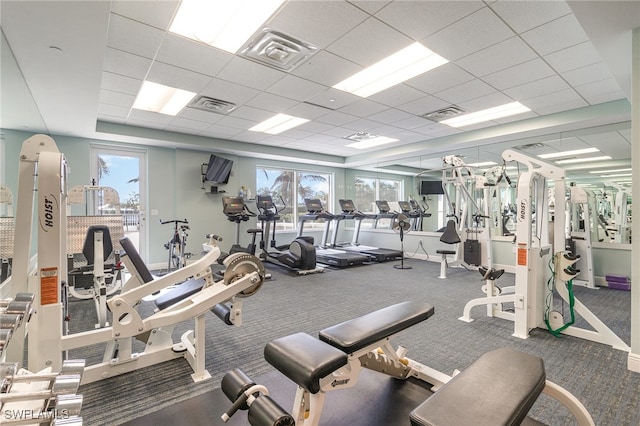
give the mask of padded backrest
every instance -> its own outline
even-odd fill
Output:
[[[120,240],[122,248],[131,261],[137,271],[137,274],[143,283],[147,283],[153,280],[153,276],[144,262],[140,256],[132,242],[128,238],[124,238]],[[133,274],[135,271],[129,271]]]
[[[451,218],[447,223],[444,231],[441,237],[440,236],[440,241],[449,244],[456,244],[461,242],[456,230],[456,222]]]
[[[83,254],[86,258],[89,265],[93,265],[95,257],[95,232],[102,232],[103,263],[113,252],[113,247],[109,229],[106,225],[93,225],[88,228],[83,247]]]

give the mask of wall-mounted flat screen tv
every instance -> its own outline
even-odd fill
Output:
[[[233,165],[233,161],[225,158],[214,155],[211,155],[204,174],[204,181],[212,183],[224,184],[228,183]]]
[[[420,187],[420,195],[444,194],[444,191],[442,185],[442,181],[432,181],[422,180]]]

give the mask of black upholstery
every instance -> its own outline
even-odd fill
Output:
[[[270,342],[265,346],[264,353],[265,360],[294,382],[314,394],[320,391],[320,379],[347,364],[347,354],[305,333],[296,333]]]
[[[543,360],[539,357],[507,348],[500,348],[483,355],[459,374],[455,376],[438,391],[410,413],[410,418],[412,426],[453,426],[466,425],[483,426],[518,425],[525,421],[528,412],[544,388],[546,377]]]
[[[144,262],[140,256],[132,242],[126,237],[120,240],[121,245],[124,251],[129,257],[139,275],[139,278],[145,283],[151,282],[153,280],[153,276]],[[135,271],[129,271],[133,274]]]
[[[333,326],[320,331],[319,339],[349,354],[388,337],[424,320],[428,319],[434,312],[434,307],[427,303],[412,301],[408,301],[393,305],[351,320]]]
[[[440,241],[447,244],[456,244],[461,242],[460,238],[456,230],[456,223],[454,219],[449,219],[447,223],[444,231],[440,238]]]
[[[204,277],[199,279],[190,279],[178,285],[172,289],[156,298],[155,303],[158,309],[162,310],[200,291],[205,283]]]
[[[83,247],[83,253],[89,265],[93,265],[95,257],[95,232],[102,232],[103,262],[113,253],[113,247],[109,229],[106,225],[92,225],[88,228]]]

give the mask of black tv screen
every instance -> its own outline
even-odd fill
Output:
[[[445,194],[444,192],[441,181],[421,181],[420,191],[420,195]]]
[[[228,183],[232,168],[233,164],[233,161],[225,158],[214,155],[211,155],[206,169],[204,180],[207,182],[215,183],[224,184]]]

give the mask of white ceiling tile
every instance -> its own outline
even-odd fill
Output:
[[[281,134],[284,136],[293,139],[300,140],[308,138],[313,133],[298,129],[300,128],[298,127],[287,130]]]
[[[370,18],[365,21],[330,45],[326,47],[326,50],[339,56],[350,60],[364,67],[369,66],[406,47],[412,44],[413,40],[396,30],[374,18]]]
[[[131,107],[135,99],[135,96],[128,94],[106,90],[100,90],[100,103],[109,105],[118,106],[129,108]]]
[[[343,127],[359,132],[362,131],[366,132],[370,132],[375,128],[380,126],[381,123],[370,120],[362,118],[355,121],[344,124]],[[345,137],[348,136],[354,132],[342,135]]]
[[[615,79],[609,77],[609,79],[597,81],[578,86],[574,89],[591,104],[599,103],[612,100],[622,99],[625,97],[618,84]]]
[[[155,61],[152,65],[147,76],[146,80],[197,93],[204,89],[211,80],[208,76],[160,62]]]
[[[574,89],[568,89],[563,91],[533,98],[527,100],[523,103],[532,110],[541,115],[546,115],[566,110],[587,106],[588,104],[583,98],[578,95]]]
[[[370,100],[393,107],[407,103],[425,96],[426,93],[405,84],[399,84],[368,97]]]
[[[253,121],[257,122],[261,122],[273,116],[273,112],[263,110],[263,109],[254,108],[246,105],[241,105],[229,114],[230,116]]]
[[[460,104],[460,103],[496,92],[495,89],[479,79],[475,79],[451,88],[435,93],[435,96],[450,104]]]
[[[422,40],[425,45],[432,50],[450,61],[454,61],[482,49],[507,39],[514,35],[513,31],[486,6],[478,11],[429,36]]]
[[[314,120],[323,123],[330,124],[334,126],[341,126],[347,123],[354,121],[358,119],[356,116],[338,111],[333,111]]]
[[[131,109],[129,116],[128,123],[142,123],[146,122],[151,123],[160,123],[165,125],[175,118],[169,115],[152,112],[143,110],[135,109]]]
[[[126,119],[129,113],[130,108],[120,106],[105,104],[98,104],[98,113],[101,119],[108,121],[114,121],[113,118],[119,118]]]
[[[400,29],[406,34],[414,39],[419,40],[475,12],[484,6],[483,1],[394,1],[375,15],[375,16],[393,27]]]
[[[142,84],[142,80],[108,72],[102,72],[102,81],[101,85],[102,89],[128,94],[137,95],[138,92]]]
[[[384,110],[388,108],[387,106],[378,103],[367,99],[362,99],[339,109],[342,112],[360,117],[366,117],[376,113]]]
[[[265,139],[269,137],[270,135],[265,133],[259,132],[250,131],[247,131],[239,133],[234,137],[238,140],[244,142],[257,142]]]
[[[570,84],[574,86],[578,86],[600,80],[605,80],[612,77],[608,67],[604,62],[600,62],[586,66],[581,68],[575,69],[562,73],[562,77]]]
[[[320,133],[332,127],[331,125],[323,123],[321,123],[316,120],[311,120],[309,121],[304,123],[297,127],[301,130],[303,130],[309,132],[313,134],[318,133]]]
[[[449,106],[451,106],[449,102],[433,96],[424,96],[424,97],[398,106],[397,108],[403,111],[416,115],[420,115]]]
[[[368,13],[373,14],[375,13],[391,2],[391,0],[347,0],[352,4]]]
[[[537,57],[534,51],[529,48],[519,37],[512,37],[506,40],[467,56],[457,61],[456,64],[475,76],[481,77],[533,59]]]
[[[186,119],[193,121],[198,121],[207,123],[212,124],[220,120],[224,115],[202,110],[189,107],[185,107],[179,114],[178,117]]]
[[[146,1],[123,1],[115,0],[111,2],[111,11],[116,14],[124,16],[137,21],[163,30],[168,27],[172,20],[174,14],[180,1],[176,0],[165,0],[158,2],[154,2],[152,6]]]
[[[533,81],[542,79],[556,74],[554,71],[546,62],[539,58],[523,63],[514,66],[482,77],[482,80],[499,90],[503,90],[508,88],[518,86]]]
[[[407,119],[411,119],[415,117],[412,114],[396,109],[391,108],[369,116],[368,118],[375,121],[386,124],[391,124]]]
[[[573,14],[569,14],[555,20],[523,33],[521,36],[539,55],[543,56],[588,41],[588,37]]]
[[[327,114],[331,112],[329,109],[305,103],[299,103],[286,111],[286,113],[290,115],[307,119],[312,120]]]
[[[534,118],[539,116],[540,115],[533,111],[528,111],[530,112],[527,112],[508,117],[492,120],[494,121],[501,124],[514,122],[530,118]]]
[[[131,77],[142,80],[146,75],[153,60],[111,48],[106,48],[104,65],[103,69],[106,71]]]
[[[339,109],[345,106],[360,101],[361,97],[333,88],[330,88],[307,99],[306,102],[334,110]]]
[[[321,85],[311,81],[288,74],[265,90],[267,92],[275,94],[299,101],[304,101],[325,90],[326,90],[326,86]]]
[[[489,94],[488,94],[465,101],[459,102],[458,105],[468,112],[473,112],[502,105],[508,103],[512,102],[514,100],[500,92],[494,92]]]
[[[224,117],[215,123],[217,125],[243,130],[247,130],[257,124],[257,122],[236,117],[232,116],[222,116]]]
[[[328,86],[333,86],[343,80],[360,71],[363,67],[325,51],[321,50],[307,61],[292,71],[291,74]]]
[[[556,75],[528,83],[508,89],[504,90],[504,93],[516,100],[521,101],[547,94],[548,93],[558,92],[569,88],[569,86],[563,79]]]
[[[218,79],[213,79],[208,84],[199,94],[202,95],[211,97],[240,105],[245,103],[252,98],[256,96],[260,91]]]
[[[276,95],[262,92],[247,102],[246,101],[246,105],[265,110],[270,111],[278,112],[282,112],[287,110],[298,104],[296,101]]]
[[[332,136],[338,138],[343,138],[350,135],[354,133],[354,130],[351,128],[335,126],[336,127],[334,127],[323,132],[321,132],[325,135]],[[350,123],[346,123],[345,126],[348,124]]]
[[[187,129],[197,130],[198,132],[209,127],[213,123],[209,123],[202,121],[191,120],[181,117],[175,117],[167,126],[167,130],[178,131],[177,129],[182,129],[183,132]]]
[[[534,28],[571,13],[571,10],[565,1],[523,1],[502,0],[491,3],[490,7],[512,27],[516,32],[520,33]]]
[[[108,37],[107,46],[147,58],[154,59],[165,33],[164,31],[123,17],[115,14],[111,14]]]
[[[210,137],[225,138],[232,137],[239,133],[240,133],[240,129],[217,125],[219,124],[212,124],[209,128],[202,130],[201,135],[205,135]]]
[[[406,81],[405,84],[420,90],[425,93],[432,94],[455,86],[474,79],[475,77],[455,64],[451,62]]]
[[[268,26],[304,41],[308,42],[321,48],[325,47],[346,33],[361,22],[368,18],[368,14],[356,7],[346,2],[330,1],[289,1],[278,14],[269,21]]]
[[[410,115],[410,117],[396,122],[395,125],[401,128],[414,130],[425,126],[432,122],[424,118],[413,115]]]
[[[209,76],[214,77],[230,62],[233,57],[231,54],[215,48],[168,32],[163,41],[157,54],[156,60],[162,62],[203,74]]]
[[[272,85],[285,76],[286,73],[257,63],[240,57],[234,57],[224,68],[221,72],[218,73],[217,78],[255,89],[263,90]]]
[[[591,42],[585,42],[545,56],[544,58],[557,72],[562,73],[567,71],[577,69],[589,65],[602,62],[601,58]]]

